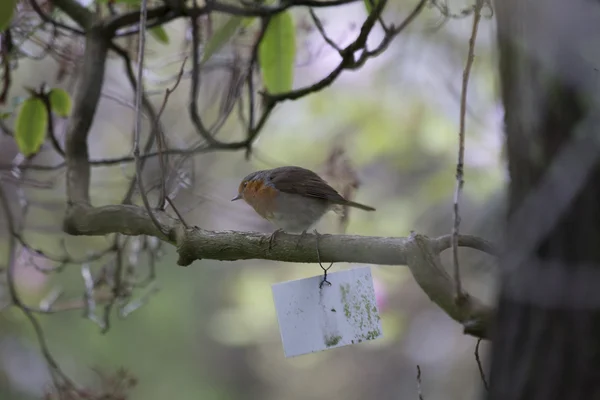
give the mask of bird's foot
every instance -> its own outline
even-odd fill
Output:
[[[269,239],[269,245],[268,249],[269,251],[271,250],[273,246],[274,240],[276,238],[277,234],[283,232],[283,229],[276,229],[271,235]]]

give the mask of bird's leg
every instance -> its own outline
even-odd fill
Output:
[[[295,248],[297,249],[299,246],[302,240],[307,233],[307,231],[305,230],[303,230],[296,244]]]
[[[268,250],[270,251],[272,248],[273,242],[278,233],[283,232],[283,229],[280,228],[280,229],[275,230],[271,235],[269,239],[269,245]]]
[[[319,245],[318,247],[319,237],[322,235],[318,233],[316,229],[315,228],[314,233],[316,236],[316,249],[318,262],[320,266],[324,272],[324,276],[322,281],[320,282],[319,287],[320,289],[325,283],[331,287],[331,283],[327,280],[327,276],[328,270],[332,267],[333,263],[332,261],[329,266],[326,268],[322,265],[320,258]]]

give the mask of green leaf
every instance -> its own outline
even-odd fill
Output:
[[[150,29],[149,32],[158,42],[165,44],[169,44],[170,40],[168,34],[167,34],[165,29],[161,26],[157,26],[155,27]]]
[[[46,107],[42,99],[35,97],[31,97],[24,102],[21,107],[18,114],[15,126],[15,136],[16,142],[21,153],[27,157],[38,152],[46,137],[46,130],[48,122],[48,115]]]
[[[58,88],[55,88],[50,91],[48,95],[50,103],[52,109],[58,116],[63,117],[67,117],[70,115],[72,107],[72,102],[69,93],[62,89]]]
[[[13,17],[17,1],[18,0],[0,0],[0,33],[5,31],[9,27]]]
[[[270,21],[267,27],[258,49],[259,55],[259,62],[262,73],[263,84],[270,94],[275,94],[291,90],[293,86],[295,56],[296,54],[296,40],[294,23],[292,15],[288,12],[282,12],[273,17]]]
[[[213,34],[205,45],[201,62],[202,63],[206,62],[211,56],[217,52],[227,43],[233,38],[240,28],[249,26],[253,22],[255,18],[235,16],[232,16],[218,29]]]

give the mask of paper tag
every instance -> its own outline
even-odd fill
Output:
[[[272,288],[285,356],[290,357],[358,343],[382,337],[381,323],[377,305],[370,267],[363,267],[354,269],[328,273],[327,278],[331,285],[325,284],[319,288],[323,275],[304,279],[274,284]]]

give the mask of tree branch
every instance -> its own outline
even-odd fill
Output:
[[[316,236],[309,234],[303,236],[280,233],[270,247],[270,234],[228,231],[217,232],[204,230],[196,227],[188,228],[162,211],[158,211],[154,214],[160,222],[160,228],[154,224],[145,209],[132,205],[113,205],[95,208],[84,204],[70,206],[63,230],[72,235],[83,235],[96,236],[114,233],[155,236],[176,246],[179,256],[178,265],[188,266],[196,260],[207,259],[226,261],[257,259],[300,263],[343,262],[382,265],[408,265],[416,281],[432,301],[442,308],[447,314],[465,327],[465,333],[487,339],[492,309],[467,293],[460,302],[455,302],[453,280],[443,267],[439,257],[440,251],[449,247],[451,239],[450,235],[431,239],[423,235],[411,234],[408,238],[372,237],[341,235],[321,235],[319,239],[319,257],[315,251]],[[494,249],[488,243],[473,236],[459,236],[459,245],[480,249]]]
[[[274,94],[265,93],[264,95],[269,102],[281,102],[289,100],[296,100],[329,87],[341,74],[345,70],[355,70],[361,68],[369,58],[374,58],[383,52],[397,35],[401,33],[421,12],[427,4],[427,0],[419,0],[417,4],[413,10],[398,27],[389,29],[380,43],[373,51],[366,48],[369,35],[382,12],[386,4],[387,0],[379,1],[363,24],[359,36],[351,43],[340,51],[339,54],[342,59],[338,65],[324,78],[317,82],[311,85],[284,93]],[[357,59],[355,53],[361,50],[364,50]]]
[[[73,101],[74,107],[69,127],[66,136],[66,146],[65,150],[67,165],[67,194],[69,203],[90,203],[89,193],[90,175],[90,168],[87,138],[95,115],[101,94],[101,89],[103,84],[105,68],[110,41],[105,38],[101,29],[92,27],[87,36],[79,86]]]
[[[70,26],[62,23],[53,19],[53,18],[43,11],[39,4],[38,4],[36,0],[29,0],[29,3],[34,11],[37,13],[41,20],[48,23],[52,24],[54,26],[68,31],[79,35],[83,35],[85,33],[79,29]],[[54,2],[55,4],[59,2]]]
[[[416,281],[429,298],[441,308],[452,318],[463,325],[465,333],[482,338],[489,339],[489,327],[493,312],[491,307],[485,305],[478,299],[468,294],[464,289],[460,301],[456,301],[454,281],[442,266],[439,254],[435,247],[436,239],[431,240],[425,236],[412,233],[407,242],[407,264]]]
[[[274,6],[255,5],[249,6],[240,6],[224,2],[218,2],[213,0],[200,7],[195,7],[187,8],[183,7],[179,10],[174,10],[168,6],[161,6],[148,10],[148,20],[161,19],[162,24],[184,16],[194,18],[214,12],[218,12],[230,15],[249,17],[271,17],[288,9],[294,7],[308,7],[319,8],[334,7],[353,3],[359,0],[333,0],[329,1],[309,0],[301,0],[283,1],[280,5]],[[115,17],[106,23],[107,30],[113,33],[122,28],[139,22],[140,15],[139,12],[132,12]]]
[[[53,5],[59,8],[86,31],[91,28],[94,21],[94,15],[92,12],[75,0],[52,0]]]
[[[84,203],[77,203],[68,208],[66,216],[63,222],[63,230],[67,233],[72,235],[101,236],[114,233],[119,233],[132,236],[143,235],[153,236],[175,245],[175,228],[179,223],[162,211],[155,213],[161,229],[154,224],[145,209],[134,205],[109,205],[96,208]],[[166,236],[163,232],[169,232]]]

